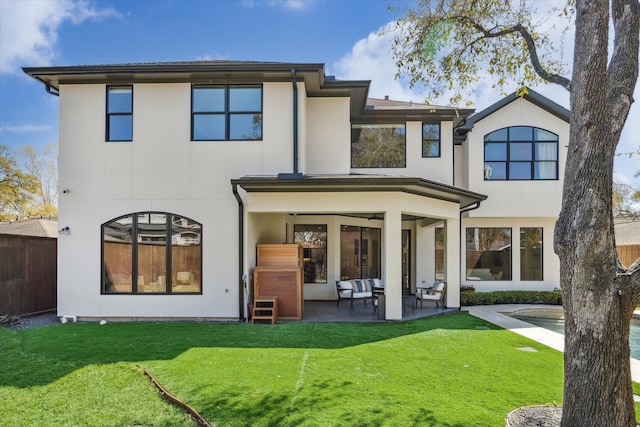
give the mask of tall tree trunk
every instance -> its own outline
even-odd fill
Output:
[[[562,426],[581,426],[636,426],[630,370],[629,326],[635,305],[638,301],[637,276],[623,271],[618,261],[615,245],[612,211],[612,181],[614,153],[631,104],[638,68],[638,0],[614,0],[612,7],[616,37],[611,66],[607,69],[608,54],[609,0],[577,0],[576,5],[576,41],[571,90],[571,114],[569,147],[564,181],[563,206],[555,231],[555,251],[560,256],[562,290],[565,319],[565,381]],[[620,54],[630,55],[631,65],[626,65]],[[616,53],[617,45],[626,42],[625,48]],[[623,85],[622,92],[614,85]],[[618,34],[622,29],[628,34]],[[635,45],[635,67],[633,62]]]

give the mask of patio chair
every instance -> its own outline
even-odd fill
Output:
[[[384,291],[385,291],[383,286],[378,286],[380,287],[376,287],[372,288],[372,303],[374,311],[377,311],[380,304],[379,305],[379,300],[381,296],[384,298]]]
[[[436,281],[433,286],[428,288],[424,288],[418,287],[416,294],[416,304],[419,299],[420,303],[420,307],[422,310],[424,301],[431,301],[436,303],[436,307],[440,305],[444,306],[444,297],[446,289],[446,285],[444,282]]]

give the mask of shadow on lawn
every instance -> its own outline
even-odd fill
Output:
[[[419,406],[419,397],[414,407],[402,409],[404,413],[399,414],[395,406],[375,401],[374,396],[370,395],[362,401],[366,403],[355,408],[349,403],[353,403],[353,396],[343,391],[352,384],[347,381],[343,383],[305,385],[293,400],[289,394],[277,394],[271,393],[255,399],[246,399],[247,394],[255,393],[255,390],[247,390],[235,388],[215,395],[208,393],[205,387],[194,390],[194,395],[207,396],[206,401],[193,402],[200,410],[201,415],[214,423],[220,420],[234,420],[234,425],[283,425],[292,426],[315,425],[326,425],[328,420],[340,420],[339,426],[353,426],[357,425],[378,426],[390,425],[390,420],[401,420],[402,426],[466,427],[459,423],[453,424],[438,420],[432,411],[427,408],[429,403],[425,402],[424,407]]]
[[[493,329],[501,329],[482,320],[466,314],[454,314],[397,323],[350,324],[346,323],[285,323],[274,325],[257,325],[234,323],[158,322],[109,323],[105,325],[86,323],[59,325],[19,331],[0,330],[0,386],[28,387],[48,384],[85,365],[172,359],[192,348],[307,348],[336,349],[387,340],[434,330],[451,330],[474,329],[478,326],[488,326]]]

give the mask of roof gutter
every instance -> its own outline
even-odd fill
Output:
[[[46,84],[45,87],[47,93],[59,97],[59,91],[48,84]]]

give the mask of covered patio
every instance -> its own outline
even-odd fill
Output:
[[[441,227],[444,234],[442,275],[440,279],[447,283],[444,306],[457,311],[459,306],[460,264],[460,215],[463,210],[477,206],[486,196],[455,187],[418,178],[375,175],[302,176],[298,177],[246,177],[230,181],[242,212],[240,228],[242,260],[242,274],[249,278],[247,292],[251,293],[253,278],[252,272],[256,264],[255,246],[266,243],[292,243],[294,226],[320,224],[326,228],[326,274],[322,282],[304,283],[304,321],[359,321],[400,320],[437,314],[445,310],[428,303],[423,309],[413,308],[413,303],[405,295],[414,293],[417,287],[428,287],[436,280],[435,261],[435,227]],[[378,277],[384,285],[385,304],[380,315],[369,305],[364,307],[361,301],[355,302],[353,308],[343,303],[336,307],[336,291],[335,284],[337,280]],[[374,248],[370,240],[360,240],[360,248],[368,244],[368,256],[357,249],[354,262],[379,263],[379,268],[367,270],[368,276],[354,276],[345,265],[346,259],[341,253],[351,254],[353,260],[354,249],[346,244],[342,232],[346,227],[380,230],[380,236]],[[407,274],[403,269],[405,262],[402,236],[405,230],[412,234],[408,259],[411,266]],[[246,294],[248,303],[252,296]],[[347,246],[351,252],[344,252]]]

